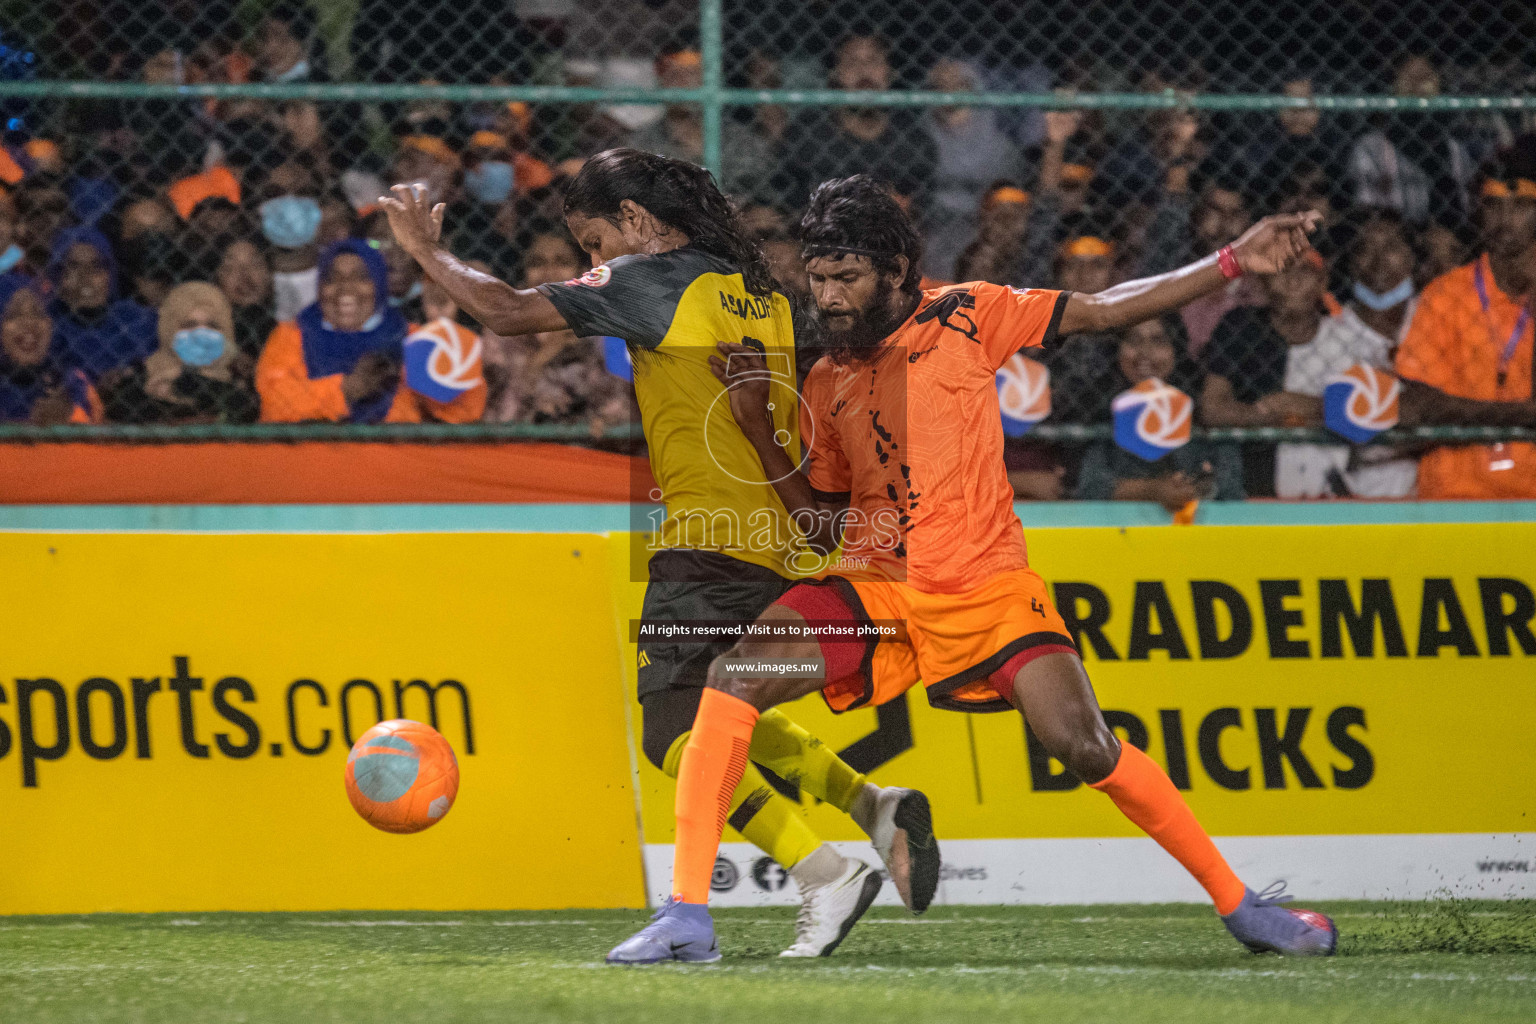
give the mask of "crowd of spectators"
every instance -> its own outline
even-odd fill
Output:
[[[415,182],[448,207],[445,240],[459,256],[523,286],[577,276],[585,264],[559,219],[561,184],[590,153],[624,144],[701,161],[704,123],[698,107],[158,99],[80,102],[12,109],[0,164],[0,421],[33,423],[502,422],[584,424],[596,434],[636,416],[626,383],[606,369],[600,340],[559,333],[507,339],[484,332],[481,382],[451,402],[418,391],[403,368],[400,345],[415,327],[445,318],[473,326],[395,244],[375,200],[393,182]],[[823,179],[866,171],[886,179],[923,228],[926,277],[1091,291],[1175,268],[1227,244],[1265,213],[1314,209],[1323,214],[1314,256],[1281,275],[1244,278],[1170,316],[1117,335],[1075,335],[1044,356],[1053,381],[1053,424],[1106,424],[1113,395],[1153,376],[1187,392],[1206,427],[1320,426],[1326,380],[1357,363],[1403,375],[1405,418],[1424,423],[1535,426],[1529,296],[1536,273],[1536,142],[1509,119],[1410,115],[1343,117],[1304,107],[1226,117],[1175,107],[1132,115],[971,107],[755,107],[731,108],[724,124],[722,184],[738,203],[788,293],[806,290],[792,229],[809,188]],[[1021,498],[1153,499],[1175,509],[1198,497],[1536,496],[1536,449],[1523,443],[1415,449],[1337,444],[1194,444],[1151,464],[1109,444],[1054,445],[1010,441],[1009,464]],[[621,51],[591,60],[578,49],[588,11],[560,23],[563,51],[530,45],[553,30],[537,16],[492,18],[464,45],[429,29],[408,40],[364,2],[347,47],[355,74],[381,81],[464,81],[548,79],[551,51],[566,84],[699,86],[703,62],[658,1],[590,6],[634,9]],[[97,73],[142,82],[327,82],[329,55],[309,5],[277,2],[249,32],[223,27],[144,48]],[[855,30],[828,46],[819,84],[849,90],[1093,87],[1080,68],[996,67],[936,47],[917,76],[879,31]],[[1443,83],[1432,54],[1397,53],[1386,72],[1397,95],[1433,96]],[[742,86],[779,87],[804,69],[768,48],[747,48],[736,62]],[[1148,61],[1133,84],[1150,93],[1202,87],[1198,71]],[[1274,73],[1273,90],[1303,99],[1326,87],[1317,73],[1293,64]]]

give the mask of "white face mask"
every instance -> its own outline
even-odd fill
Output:
[[[390,305],[398,307],[420,297],[423,291],[423,283],[419,280],[412,283],[405,295],[399,297],[391,296],[389,298]]]
[[[1411,298],[1414,293],[1412,277],[1405,277],[1398,285],[1386,292],[1377,293],[1360,282],[1356,282],[1353,287],[1353,297],[1363,305],[1375,311],[1383,311],[1394,308]]]
[[[275,81],[282,82],[289,82],[306,79],[310,72],[310,65],[308,60],[304,59],[295,64],[287,71],[276,77]]]

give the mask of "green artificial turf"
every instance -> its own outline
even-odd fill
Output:
[[[603,953],[647,920],[642,912],[106,915],[86,917],[0,918],[0,1023],[13,1024],[66,1022],[339,1022],[578,1021],[659,1024],[724,1021],[858,1024],[939,1021],[1260,1021],[1265,1022],[1536,1021],[1536,903],[1455,902],[1318,904],[1338,917],[1341,955],[1320,961],[1251,956],[1231,940],[1208,909],[1180,905],[1034,908],[936,908],[919,920],[888,909],[872,911],[831,959],[781,961],[776,953],[791,940],[792,911],[717,911],[723,962],[701,967],[608,968]]]

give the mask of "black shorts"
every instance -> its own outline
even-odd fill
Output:
[[[649,560],[649,576],[641,616],[642,623],[702,620],[731,620],[747,625],[795,584],[772,570],[716,552],[678,549],[658,552]],[[638,645],[638,698],[643,701],[648,694],[671,689],[701,689],[706,685],[708,668],[715,658],[729,650],[734,641],[680,643],[667,640],[646,640]]]

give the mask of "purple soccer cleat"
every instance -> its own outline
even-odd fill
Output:
[[[1259,894],[1248,888],[1238,908],[1222,918],[1227,930],[1254,953],[1271,952],[1300,956],[1329,956],[1335,954],[1337,943],[1337,929],[1332,920],[1319,912],[1281,906],[1292,897],[1284,892],[1285,882],[1276,882]]]
[[[606,959],[609,965],[646,965],[670,961],[700,963],[715,962],[721,958],[707,905],[685,903],[672,896],[654,915],[650,924],[611,950]]]

